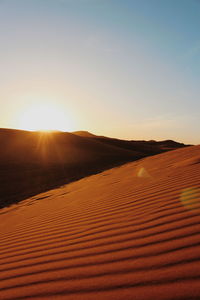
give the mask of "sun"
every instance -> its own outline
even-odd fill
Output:
[[[20,117],[20,129],[31,130],[49,131],[54,130],[67,131],[71,130],[72,125],[70,121],[71,121],[64,109],[55,104],[51,103],[36,103],[31,105],[25,109],[24,110]]]

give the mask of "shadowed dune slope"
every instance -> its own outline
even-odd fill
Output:
[[[38,195],[6,208],[1,209],[0,264],[0,299],[44,299],[91,300],[95,299],[108,300],[124,299],[149,300],[157,299],[161,300],[200,299],[200,146],[193,146],[172,151],[126,164],[80,180],[50,191]]]
[[[28,197],[51,188],[83,177],[88,175],[125,162],[135,160],[144,156],[143,154],[133,150],[119,148],[114,145],[107,145],[95,140],[82,137],[66,132],[51,132],[47,133],[22,131],[16,130],[0,129],[0,142],[1,146],[0,151],[0,208],[12,203],[17,202]]]

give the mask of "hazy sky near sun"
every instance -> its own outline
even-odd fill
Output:
[[[88,130],[94,133],[116,137],[134,139],[172,139],[189,143],[200,143],[200,0],[60,0],[0,0],[0,127],[22,128],[26,129],[22,120],[28,120],[31,108],[34,105],[32,118],[37,123],[37,105],[46,105],[61,111],[66,118],[58,127],[66,131],[81,130]]]

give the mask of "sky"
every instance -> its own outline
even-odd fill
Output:
[[[85,130],[97,134],[126,139],[134,139],[157,140],[172,139],[182,142],[196,144],[200,142],[200,0],[50,0],[0,0],[0,127],[24,129],[38,129],[46,124],[46,129],[58,129],[66,131]]]

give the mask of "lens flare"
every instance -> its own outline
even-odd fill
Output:
[[[137,177],[142,178],[151,178],[151,176],[148,172],[144,167],[141,167],[137,172]]]
[[[190,187],[185,189],[181,192],[180,199],[183,206],[190,210],[199,209],[200,209],[200,188],[196,187]]]

